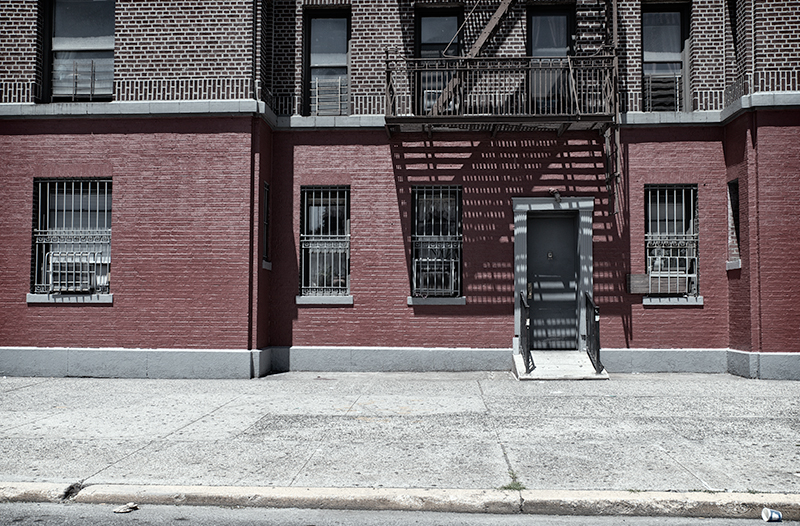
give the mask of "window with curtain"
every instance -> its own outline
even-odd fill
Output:
[[[533,57],[529,75],[530,107],[531,113],[544,115],[567,114],[574,112],[569,79],[570,70],[567,58],[571,53],[572,35],[574,31],[574,14],[571,10],[549,8],[531,7],[528,12],[528,52]]]
[[[307,22],[308,40],[309,98],[310,111],[312,115],[344,115],[349,114],[348,64],[349,28],[349,18],[346,12],[337,11],[332,13],[312,13]]]
[[[53,98],[59,100],[83,100],[110,99],[113,91],[115,17],[115,0],[53,0],[51,53],[52,57],[51,87]]]

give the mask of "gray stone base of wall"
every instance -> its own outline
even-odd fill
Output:
[[[749,352],[730,349],[605,349],[601,349],[601,359],[608,372],[616,373],[727,373],[748,378],[793,380],[800,380],[800,353],[777,353]]]
[[[296,346],[292,347],[274,347],[256,350],[130,349],[46,348],[0,347],[0,376],[79,377],[224,379],[261,377],[267,374],[290,371],[350,372],[433,371],[511,371],[513,362],[513,349],[324,347]],[[800,353],[757,353],[726,349],[601,349],[601,360],[609,373],[727,373],[748,378],[800,380]]]

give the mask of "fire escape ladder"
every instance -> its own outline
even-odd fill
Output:
[[[500,4],[495,12],[491,17],[489,21],[471,47],[465,58],[469,59],[476,58],[485,44],[496,29],[498,25],[507,12],[509,7],[514,0],[501,0]],[[455,73],[450,79],[446,86],[431,109],[431,115],[441,115],[444,110],[454,98],[456,92],[460,85],[462,80],[461,75]],[[459,31],[465,27],[468,19],[472,15],[472,11],[459,29]]]

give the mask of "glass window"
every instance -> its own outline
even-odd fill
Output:
[[[645,235],[647,266],[649,277],[649,293],[657,295],[698,295],[698,240],[697,185],[646,185],[645,190]]]
[[[113,88],[115,14],[115,0],[55,0],[53,6],[53,31],[51,44],[52,58],[52,94],[55,99],[80,100],[107,99],[111,97]]]
[[[536,57],[565,57],[569,54],[571,37],[570,16],[567,12],[532,12],[529,21],[530,55]]]
[[[309,40],[308,49],[310,110],[312,115],[346,115],[348,111],[348,64],[349,18],[344,14],[334,16],[328,15],[312,16],[308,21]]]
[[[672,10],[642,11],[642,22],[643,73],[644,79],[643,83],[645,111],[680,111],[684,105],[683,82],[685,41],[687,37],[686,30],[686,9],[680,7]]]
[[[300,235],[301,253],[301,285],[300,295],[305,296],[349,296],[350,286],[349,280],[350,216],[349,187],[302,187],[301,192],[301,231]]]
[[[459,25],[459,17],[455,14],[442,16],[421,16],[419,20],[419,58],[439,58],[443,56],[458,56],[460,52],[457,32]]]
[[[462,221],[461,188],[448,186],[412,187],[413,216],[412,235],[413,265],[412,270],[412,296],[421,297],[456,297],[461,295],[462,249]]]
[[[111,211],[112,184],[110,180],[36,180],[34,184],[34,223],[33,234],[34,256],[31,292],[35,294],[71,294],[108,293],[110,285]]]

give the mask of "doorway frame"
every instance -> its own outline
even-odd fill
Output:
[[[514,221],[514,352],[519,354],[519,333],[521,314],[520,293],[527,290],[527,255],[528,251],[527,234],[528,218],[532,215],[550,215],[561,212],[565,213],[578,214],[577,228],[578,272],[578,304],[579,344],[585,349],[587,332],[586,321],[586,303],[583,299],[585,293],[593,298],[593,224],[594,198],[576,197],[564,197],[559,200],[552,197],[514,197],[512,201]]]

